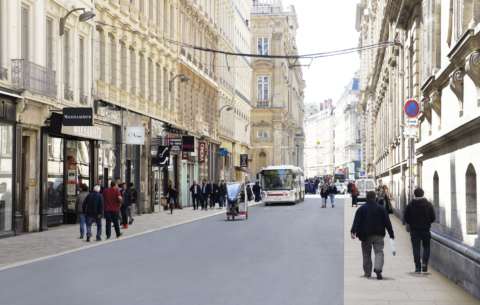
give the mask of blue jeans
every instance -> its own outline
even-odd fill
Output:
[[[331,201],[332,207],[334,205],[335,199],[335,194],[329,194]]]
[[[85,231],[85,215],[81,213],[78,213],[78,216],[80,224],[80,235],[83,236]]]
[[[255,198],[255,202],[259,202],[260,192],[254,192]]]
[[[221,205],[218,207],[223,207],[225,205],[225,201],[226,197],[225,195],[221,195],[220,197],[220,201],[219,205]]]
[[[353,206],[353,205],[357,205],[357,203],[358,195],[351,195],[352,199],[352,208]]]
[[[87,215],[86,218],[87,236],[91,236],[91,227],[93,222],[95,221],[97,225],[97,230],[96,239],[99,240],[101,239],[102,227],[102,225],[101,218],[98,218],[98,215]]]

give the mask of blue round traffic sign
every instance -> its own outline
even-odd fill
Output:
[[[405,104],[404,110],[406,115],[411,118],[417,117],[420,111],[420,107],[417,101],[415,100],[408,100]]]

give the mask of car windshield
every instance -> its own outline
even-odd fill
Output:
[[[237,183],[227,184],[227,192],[229,200],[231,200],[233,201],[237,199],[242,183],[241,182]]]
[[[262,172],[262,188],[266,190],[291,190],[293,185],[293,174],[292,170],[266,170]]]

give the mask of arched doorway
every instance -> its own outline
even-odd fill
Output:
[[[265,164],[267,164],[266,159],[266,153],[264,152],[260,152],[259,155],[259,170],[260,170],[268,165]]]
[[[466,174],[466,228],[467,234],[478,234],[477,219],[477,188],[476,173],[475,169],[472,164],[469,164]]]
[[[433,205],[435,210],[436,216],[436,221],[434,222],[439,222],[440,211],[439,200],[439,179],[437,171],[435,171],[433,181]]]

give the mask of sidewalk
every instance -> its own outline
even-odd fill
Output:
[[[98,246],[153,232],[175,226],[217,215],[226,214],[226,208],[205,211],[199,210],[195,210],[191,207],[185,207],[181,210],[175,209],[172,216],[169,212],[164,212],[152,214],[143,214],[135,217],[135,221],[126,229],[120,230],[124,235],[119,238],[115,238],[115,231],[112,227],[112,238],[106,241],[105,226],[105,220],[103,220],[102,231],[102,241],[95,242],[96,226],[92,226],[92,237],[91,242],[87,243],[85,238],[79,240],[79,224],[58,229],[54,229],[43,232],[31,233],[15,237],[0,239],[0,271],[30,263]],[[253,206],[260,203],[249,204]]]
[[[383,273],[384,280],[377,280],[374,272],[371,278],[363,278],[362,257],[360,242],[358,239],[352,240],[350,236],[350,231],[357,208],[351,208],[351,197],[345,196],[344,249],[344,305],[450,305],[469,305],[480,304],[480,301],[429,266],[429,272],[418,275],[414,273],[414,266],[412,249],[409,235],[399,219],[392,215],[390,216],[395,234],[396,256],[391,253],[388,232],[385,241],[385,263]]]

